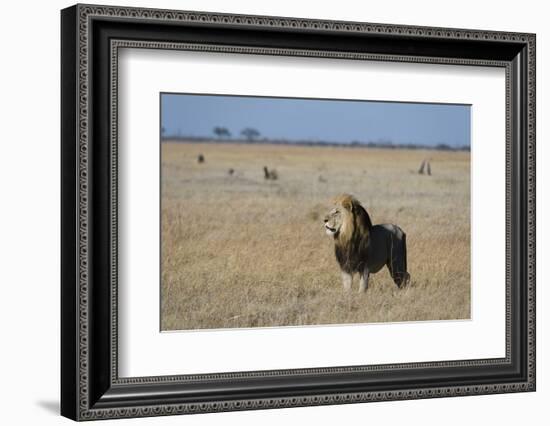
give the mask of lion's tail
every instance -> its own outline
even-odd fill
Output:
[[[403,237],[402,241],[403,247],[403,258],[404,272],[406,273],[408,272],[407,261],[407,248],[406,239],[406,235],[403,231]]]
[[[390,271],[396,285],[401,288],[408,284],[410,277],[407,266],[407,253],[406,234],[398,227],[396,227],[398,231],[392,236],[394,251],[391,257],[391,267]]]
[[[403,244],[403,268],[404,266],[402,281],[400,287],[400,288],[404,287],[408,285],[410,281],[410,274],[408,270],[407,261],[407,248],[406,239],[406,235],[403,231],[402,246]]]

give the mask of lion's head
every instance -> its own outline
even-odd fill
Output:
[[[351,195],[347,194],[343,194],[332,199],[333,207],[324,219],[325,229],[327,235],[332,236],[341,242],[348,242],[357,231],[362,235],[366,235],[372,226],[371,220],[366,211],[361,205],[358,200]]]

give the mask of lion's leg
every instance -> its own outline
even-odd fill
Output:
[[[406,271],[402,269],[398,271],[390,271],[392,277],[396,285],[400,288],[402,288],[406,286],[410,281],[410,274]]]
[[[342,277],[343,287],[345,291],[350,291],[351,289],[352,283],[352,279],[353,279],[352,275],[346,272],[342,272]]]
[[[388,262],[387,266],[389,270],[391,276],[394,282],[399,288],[403,287],[405,283],[409,278],[409,274],[404,270],[403,265],[399,263],[399,260],[395,260],[392,262]]]
[[[368,287],[368,282],[370,273],[367,267],[365,269],[361,275],[360,279],[359,288],[359,292],[361,293],[366,291]]]

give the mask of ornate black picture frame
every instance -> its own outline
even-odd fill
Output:
[[[83,420],[255,409],[529,391],[535,391],[535,34],[517,33],[237,15],[86,5],[76,5],[61,12],[62,85],[61,158],[62,221],[61,344],[61,414],[75,420]],[[419,363],[352,366],[328,366],[324,368],[171,376],[124,378],[118,377],[117,328],[117,52],[120,47],[191,50],[351,59],[503,67],[506,71],[506,354],[505,358]]]

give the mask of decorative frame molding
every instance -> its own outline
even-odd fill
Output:
[[[62,10],[62,409],[62,415],[78,420],[269,408],[513,392],[535,390],[535,38],[532,34],[255,16],[81,5]],[[117,125],[118,49],[122,47],[210,51],[246,54],[308,56],[328,58],[504,67],[506,73],[506,358],[497,359],[251,372],[119,379],[117,364],[118,329],[117,324]],[[507,380],[471,379],[471,384],[455,386],[445,374],[457,370],[467,372],[490,367],[506,371]],[[310,32],[326,35],[338,49],[324,49],[295,46],[293,41]],[[247,45],[247,30],[284,35],[269,47]],[[212,43],[201,31],[212,27],[225,30],[240,40],[238,44]],[[430,371],[435,386],[417,386],[405,380],[407,371]],[[167,397],[165,391],[194,386],[209,395],[182,393],[179,398]],[[223,393],[223,386],[236,379],[251,382],[238,393]],[[349,379],[349,384],[338,391],[325,391],[335,375]],[[374,378],[379,373],[395,376],[395,384],[377,388]],[[320,382],[311,390],[299,391],[295,388],[304,377]],[[177,39],[168,29],[176,27],[189,30],[188,40]],[[363,51],[354,50],[356,37],[373,42]],[[419,55],[400,54],[399,46],[418,46]],[[158,34],[159,41],[139,39],[139,31]],[[139,23],[141,30],[131,31],[124,29],[127,23]],[[348,35],[347,46],[330,37]],[[261,388],[263,393],[271,392],[269,397],[253,397]],[[275,383],[277,378],[286,379],[285,387]],[[512,262],[512,255],[519,257],[518,264]],[[389,43],[399,45],[390,52]]]

